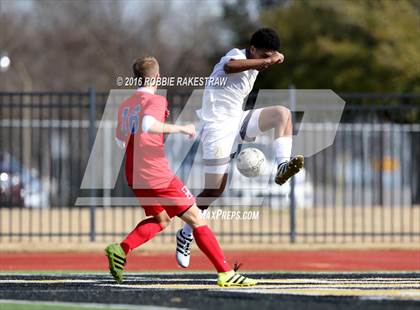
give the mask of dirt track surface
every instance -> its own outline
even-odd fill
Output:
[[[344,250],[314,251],[244,251],[226,252],[227,261],[231,263],[238,262],[243,263],[243,270],[262,271],[284,270],[307,271],[369,271],[404,270],[420,271],[420,251],[416,250]],[[72,270],[107,271],[107,260],[105,254],[101,251],[90,253],[71,253],[65,252],[39,253],[35,252],[23,253],[0,253],[0,270],[6,271],[19,270]],[[183,270],[178,267],[175,258],[175,252],[134,252],[127,257],[127,271],[155,271]],[[212,271],[213,267],[205,256],[197,251],[192,252],[191,264],[188,270],[205,270]]]

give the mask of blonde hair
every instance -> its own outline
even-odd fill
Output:
[[[145,79],[146,78],[154,78],[159,71],[159,64],[155,57],[149,56],[145,56],[147,57],[140,57],[135,60],[133,64],[133,71],[134,77]]]

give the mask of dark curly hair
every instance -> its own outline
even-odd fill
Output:
[[[270,28],[261,28],[253,34],[250,41],[250,45],[252,45],[257,48],[260,48],[272,50],[279,50],[280,48],[280,39],[276,31]]]

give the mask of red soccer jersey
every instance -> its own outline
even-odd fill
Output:
[[[147,133],[142,131],[142,120],[145,115],[153,116],[158,121],[164,123],[169,113],[167,107],[168,103],[165,97],[141,91],[135,91],[137,92],[124,101],[119,108],[118,115],[118,125],[116,135],[119,140],[123,141],[127,144],[125,171],[128,184],[134,188],[166,188],[174,178],[174,174],[170,169],[169,164],[164,151],[164,133],[158,134]]]

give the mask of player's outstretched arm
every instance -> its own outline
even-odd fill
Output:
[[[147,132],[152,133],[158,134],[163,133],[165,134],[170,133],[181,133],[186,135],[190,137],[188,138],[193,138],[196,134],[195,126],[192,124],[183,125],[183,126],[179,125],[163,123],[156,120],[155,120],[153,124],[148,128]]]
[[[236,73],[248,70],[253,69],[260,71],[265,69],[274,64],[281,64],[284,60],[284,55],[278,52],[275,52],[268,57],[260,59],[233,59],[228,62],[224,65],[224,70],[227,74]]]

